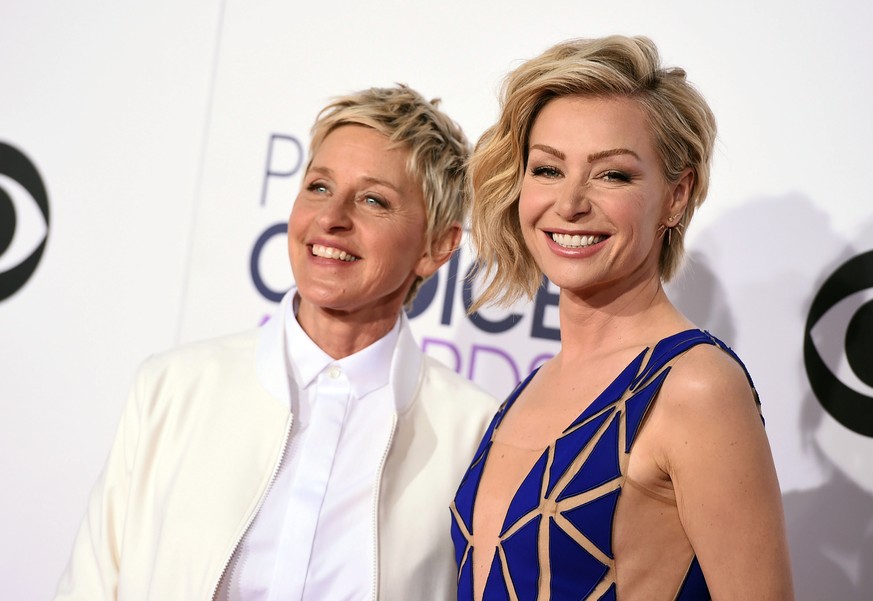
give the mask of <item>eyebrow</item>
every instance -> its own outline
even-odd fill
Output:
[[[381,185],[389,188],[399,193],[401,192],[397,185],[387,180],[382,179],[370,176],[365,176],[361,178],[363,182],[370,184]],[[311,166],[309,170],[312,172],[316,172],[332,178],[334,177],[334,171],[328,167],[316,166]]]
[[[566,155],[562,152],[550,146],[542,144],[535,144],[530,147],[530,150],[537,149],[552,155],[562,160],[566,160]]]
[[[631,155],[639,160],[640,158],[638,154],[630,149],[619,148],[602,151],[588,155],[587,159],[589,163],[591,163],[601,159],[613,156],[627,154]]]
[[[617,148],[593,153],[588,155],[587,162],[592,163],[598,160],[618,155],[627,154],[632,155],[639,160],[639,155],[630,149],[620,148]],[[559,150],[550,146],[542,144],[535,144],[530,147],[530,150],[537,149],[552,155],[562,160],[566,160],[566,155]]]

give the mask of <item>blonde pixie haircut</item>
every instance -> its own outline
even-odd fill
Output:
[[[469,212],[469,194],[466,177],[466,164],[470,151],[470,146],[461,128],[438,108],[439,99],[428,101],[409,86],[400,84],[392,88],[372,88],[336,98],[320,112],[312,128],[307,172],[311,165],[312,159],[329,133],[340,126],[352,124],[369,127],[386,136],[394,146],[406,149],[409,153],[407,172],[421,185],[427,213],[426,246],[429,253],[433,246],[433,241],[448,232],[455,223],[463,224]],[[418,277],[404,300],[407,306],[413,299],[424,279]]]
[[[508,75],[503,86],[499,121],[482,135],[471,158],[469,175],[473,192],[472,231],[477,257],[477,269],[489,282],[473,309],[492,303],[507,305],[525,296],[532,298],[544,277],[525,245],[518,216],[518,201],[526,165],[530,130],[541,109],[552,99],[571,95],[628,98],[637,101],[647,115],[666,179],[675,183],[684,169],[691,168],[694,178],[688,205],[671,237],[664,236],[659,261],[660,278],[665,282],[674,276],[684,255],[682,229],[687,227],[694,213],[706,196],[709,183],[710,163],[716,132],[715,119],[705,100],[687,80],[683,68],[662,68],[656,45],[647,37],[628,37],[616,35],[598,39],[580,39],[563,42],[547,50],[540,56],[526,62]]]

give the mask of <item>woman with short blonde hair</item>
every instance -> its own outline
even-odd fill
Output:
[[[706,195],[716,126],[711,110],[680,69],[662,67],[654,43],[643,37],[612,36],[600,39],[567,41],[520,66],[506,78],[499,121],[483,135],[471,160],[472,224],[480,271],[489,278],[478,305],[532,297],[545,274],[560,290],[561,351],[524,380],[504,403],[484,437],[452,504],[452,531],[458,566],[459,600],[615,600],[792,599],[792,588],[780,491],[751,378],[737,356],[718,338],[697,328],[669,301],[661,283],[674,275],[683,253],[683,232]]]

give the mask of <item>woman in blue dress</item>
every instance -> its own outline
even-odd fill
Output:
[[[675,274],[683,255],[683,235],[707,191],[716,124],[707,102],[687,81],[683,69],[662,67],[655,45],[647,38],[612,37],[561,43],[513,71],[505,83],[499,120],[480,140],[470,166],[474,193],[473,236],[486,286],[477,306],[532,297],[545,274],[560,290],[561,351],[518,386],[499,411],[476,454],[451,507],[461,601],[608,600],[791,599],[793,595],[780,491],[752,380],[737,356],[719,339],[695,327],[668,299],[662,285]]]

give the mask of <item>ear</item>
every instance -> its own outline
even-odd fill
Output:
[[[689,201],[691,192],[693,188],[695,179],[693,170],[690,168],[686,168],[675,182],[670,184],[668,201],[665,206],[666,211],[663,217],[668,228],[677,224],[669,221],[669,216],[683,215]]]
[[[432,240],[431,248],[426,251],[419,260],[415,269],[415,274],[423,279],[427,279],[437,271],[443,264],[449,260],[453,253],[458,248],[462,234],[462,228],[460,223],[454,222],[450,227],[439,236]]]

